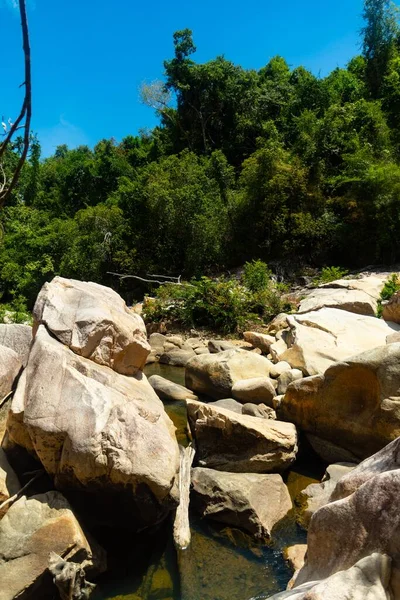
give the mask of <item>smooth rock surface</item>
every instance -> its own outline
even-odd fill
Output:
[[[10,348],[5,346],[0,346],[0,401],[13,389],[16,378],[20,371],[22,366],[22,362],[16,352]]]
[[[265,475],[257,474],[223,472],[205,468],[193,468],[192,473],[192,503],[202,516],[211,518],[245,530],[257,538],[269,538],[273,527],[291,510],[292,504],[288,490],[280,475],[276,474]]]
[[[208,341],[208,349],[210,353],[214,354],[225,351],[235,349],[235,345],[229,341],[213,339]]]
[[[275,342],[275,338],[270,335],[257,332],[247,331],[243,333],[244,340],[249,343],[256,348],[259,348],[264,354],[268,354],[270,346]]]
[[[63,344],[79,355],[90,359],[98,364],[108,366],[121,374],[132,375],[143,369],[151,349],[146,336],[146,329],[142,318],[128,309],[122,298],[110,288],[94,283],[56,277],[49,283],[44,284],[37,298],[33,312],[35,324],[34,334],[40,324],[44,324],[51,333]]]
[[[287,320],[290,327],[290,334],[286,338],[288,349],[278,353],[277,359],[286,361],[294,368],[298,368],[306,375],[315,375],[323,372],[334,362],[345,360],[354,355],[386,344],[386,337],[399,328],[395,324],[389,325],[385,321],[373,317],[360,315],[333,308],[323,308],[317,311],[296,315],[288,315]]]
[[[67,501],[59,492],[50,492],[28,498],[24,496],[14,503],[0,522],[0,600],[13,600],[17,598],[38,599],[55,597],[57,592],[47,572],[49,554],[53,551],[67,560],[85,561],[88,569],[94,567],[101,572],[106,565],[100,563],[93,565],[94,553]]]
[[[276,393],[274,385],[269,377],[257,377],[259,378],[254,378],[237,381],[232,387],[232,396],[243,403],[261,404],[265,404],[272,407],[272,400]]]
[[[211,402],[208,403],[208,406],[214,406],[224,408],[228,410],[230,410],[238,414],[242,414],[243,406],[241,403],[236,400],[232,398],[228,398],[226,399],[222,399],[217,401]]]
[[[270,377],[276,379],[285,372],[286,372],[292,369],[291,368],[290,364],[285,361],[281,361],[275,364],[274,364],[270,371]]]
[[[335,363],[322,375],[307,378],[291,383],[281,403],[279,411],[280,417],[294,423],[302,430],[331,443],[331,451],[337,446],[361,460],[375,453],[400,435],[400,343],[383,346],[350,358],[345,362]],[[342,455],[334,459],[339,462],[343,460]]]
[[[192,348],[188,349],[183,349],[177,348],[173,345],[173,349],[165,352],[160,356],[159,361],[162,364],[167,364],[171,366],[180,367],[185,367],[190,360],[196,355],[195,351]]]
[[[256,405],[251,403],[247,403],[242,406],[242,414],[251,416],[259,418],[272,419],[276,419],[276,412],[270,407],[263,404]]]
[[[148,378],[148,381],[156,393],[158,397],[162,400],[168,401],[175,400],[197,399],[197,396],[190,390],[163,377],[157,375],[153,375]]]
[[[297,451],[297,435],[295,426],[291,424],[244,415],[239,415],[223,408],[212,406],[194,401],[187,401],[188,419],[192,434],[196,442],[198,466],[216,469],[222,471],[249,473],[265,473],[285,470],[294,461]]]
[[[277,395],[283,395],[285,394],[290,383],[298,380],[303,378],[303,372],[299,369],[291,369],[283,372],[278,378]]]
[[[185,386],[195,392],[219,399],[230,397],[233,385],[240,380],[249,379],[256,377],[268,377],[271,366],[271,362],[264,357],[244,350],[235,350],[222,351],[217,354],[201,355],[193,358],[186,364],[185,379]]]
[[[300,302],[298,313],[303,313],[318,310],[324,307],[331,308],[335,308],[362,315],[375,316],[377,308],[377,301],[364,291],[358,290],[339,288],[318,288],[312,291],[310,295]]]
[[[79,490],[98,494],[96,501],[115,494],[115,516],[120,515],[117,506],[119,501],[125,506],[134,526],[134,520],[138,519],[138,525],[156,522],[176,504],[176,479],[179,467],[179,452],[173,423],[165,413],[163,405],[142,373],[132,377],[126,377],[75,354],[48,334],[42,325],[38,330],[29,357],[28,363],[13,399],[7,425],[9,439],[36,454],[58,489]]]

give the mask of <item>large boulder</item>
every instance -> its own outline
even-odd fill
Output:
[[[179,467],[179,454],[174,425],[165,412],[163,405],[142,373],[130,378],[77,355],[50,336],[44,326],[40,326],[36,334],[27,365],[14,396],[8,420],[8,441],[24,447],[36,455],[59,489],[96,493],[96,505],[112,497],[114,504],[111,517],[123,516],[125,506],[127,523],[142,526],[157,521],[176,504],[176,479]]]
[[[25,366],[26,364],[32,340],[32,326],[21,324],[0,324],[0,345],[10,348],[16,352],[22,364]]]
[[[0,345],[0,401],[13,389],[15,381],[22,367],[22,362],[17,353],[9,347],[3,346]]]
[[[273,385],[273,381],[268,377],[258,377],[237,381],[232,387],[232,396],[244,404],[248,403],[259,404],[265,404],[268,406],[272,407],[272,400],[276,394],[275,386]]]
[[[0,600],[16,600],[16,598],[49,600],[57,596],[57,591],[48,572],[49,558],[50,552],[54,552],[69,561],[82,563],[86,572],[102,572],[105,568],[104,554],[90,544],[85,536],[66,499],[58,492],[50,492],[28,498],[23,497],[13,504],[0,522]]]
[[[197,355],[192,348],[178,348],[174,345],[172,348],[166,351],[160,356],[159,361],[162,364],[166,364],[171,366],[180,367],[185,367],[190,359]]]
[[[400,293],[396,292],[388,301],[383,303],[382,312],[382,318],[386,321],[394,322],[398,324],[400,323]]]
[[[196,400],[197,396],[190,390],[163,377],[157,375],[153,375],[148,378],[148,381],[160,399],[166,401],[183,401],[189,398]]]
[[[375,316],[377,308],[377,300],[372,297],[364,291],[360,290],[340,288],[317,288],[310,293],[306,298],[301,301],[298,312],[303,313],[318,310],[324,307],[331,308],[335,308],[362,315]]]
[[[269,538],[273,527],[291,510],[292,504],[288,490],[280,475],[276,474],[263,475],[251,473],[236,473],[224,472],[199,467],[192,469],[192,495],[191,500],[196,509],[201,513],[203,517],[208,517],[243,529],[258,538]]]
[[[141,317],[128,309],[122,298],[110,288],[94,283],[56,277],[51,282],[45,284],[39,294],[33,312],[35,324],[34,331],[42,324],[63,344],[82,357],[90,359],[98,364],[107,366],[122,374],[133,375],[143,368],[151,348],[147,341],[145,325]]]
[[[298,368],[306,375],[315,375],[324,372],[332,363],[344,360],[354,355],[386,344],[386,337],[392,333],[398,326],[370,316],[364,316],[333,308],[322,308],[322,309],[303,314],[287,315],[287,322],[291,330],[285,337],[286,349],[282,344],[282,350],[277,353],[276,360],[288,362],[292,368]]]
[[[258,348],[264,353],[268,355],[271,344],[275,343],[275,339],[272,335],[265,334],[258,332],[247,331],[243,333],[244,340],[249,343],[256,348]]]
[[[400,492],[400,469],[376,475],[364,483],[352,494],[340,500],[326,504],[313,515],[308,532],[308,544],[306,564],[300,571],[296,579],[296,586],[308,582],[324,579],[338,572],[351,568],[361,559],[374,553],[387,554],[392,560],[392,569],[390,577],[390,585],[394,598],[400,598],[400,513],[398,509],[398,500]]]
[[[297,451],[297,436],[295,426],[290,423],[286,423],[244,415],[240,415],[224,408],[209,405],[194,401],[187,401],[189,426],[196,443],[198,465],[223,471],[245,473],[265,473],[285,470],[294,461]]]
[[[302,430],[311,435],[310,439],[316,451],[325,459],[331,462],[342,461],[358,462],[376,452],[400,435],[400,343],[380,347],[350,358],[344,362],[337,363],[328,368],[324,375],[307,378],[291,383],[280,405],[279,417],[294,423]],[[325,455],[322,441],[326,441],[328,447]],[[314,443],[319,439],[319,444]]]
[[[257,377],[268,377],[272,363],[265,357],[243,350],[237,350],[233,349],[213,354],[205,354],[194,357],[186,364],[185,379],[185,386],[197,393],[210,396],[216,399],[230,398],[233,385],[240,380],[249,379]]]
[[[297,586],[292,589],[274,595],[268,600],[390,600],[394,600],[390,589],[391,559],[386,555],[374,553],[360,560],[353,566],[346,570],[342,570],[321,581],[314,581]]]

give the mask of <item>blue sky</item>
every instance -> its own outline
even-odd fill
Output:
[[[52,153],[58,144],[66,143],[71,147],[81,144],[93,145],[100,139],[113,137],[119,140],[124,136],[155,125],[156,121],[153,111],[140,103],[138,91],[141,82],[162,78],[163,60],[173,55],[172,33],[187,26],[193,30],[195,43],[198,49],[193,59],[203,62],[220,55],[247,68],[260,69],[276,54],[283,55],[292,67],[303,65],[317,74],[325,75],[338,66],[344,66],[358,51],[363,0],[176,0],[172,2],[136,0],[27,0],[30,25],[33,73],[33,129],[38,133],[45,155]],[[0,79],[1,83],[0,114],[14,119],[20,105],[23,65],[18,14],[13,5],[16,0],[0,0]]]

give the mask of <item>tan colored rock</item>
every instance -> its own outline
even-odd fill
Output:
[[[108,366],[121,374],[133,375],[143,368],[151,348],[147,341],[145,325],[141,317],[128,309],[122,298],[111,289],[92,282],[84,282],[56,277],[50,283],[46,283],[39,294],[33,311],[35,323],[34,332],[41,323],[63,344],[79,355],[90,359],[98,364]]]
[[[158,396],[161,400],[168,401],[192,399],[197,400],[197,396],[190,390],[182,386],[160,376],[156,375],[153,375],[148,378],[148,381]]]
[[[398,508],[398,501],[400,490],[400,471],[396,470],[379,474],[370,479],[352,494],[344,499],[329,503],[321,508],[313,515],[308,532],[308,546],[306,563],[297,576],[296,585],[329,577],[337,572],[351,568],[361,559],[374,553],[385,554],[392,559],[392,569],[390,577],[390,586],[396,599],[400,595],[400,514]]]
[[[244,340],[249,343],[256,348],[259,348],[264,354],[268,354],[270,346],[275,342],[275,338],[271,335],[265,334],[258,332],[247,331],[243,333]]]
[[[166,335],[166,341],[174,345],[175,347],[182,348],[184,344],[183,338],[181,336],[175,335]]]
[[[305,561],[305,557],[307,549],[307,544],[297,544],[292,546],[286,547],[284,550],[284,558],[288,562],[290,567],[293,571],[297,571],[303,567]]]
[[[231,342],[224,340],[220,340],[214,339],[208,341],[208,349],[210,353],[215,354],[221,352],[227,351],[228,350],[235,349],[235,345]]]
[[[263,475],[259,474],[223,472],[205,468],[193,468],[192,473],[192,503],[202,516],[211,518],[245,530],[257,538],[270,538],[272,529],[292,508],[292,504],[288,490],[280,475],[276,474]]]
[[[276,414],[275,410],[264,404],[255,405],[251,403],[247,403],[242,406],[242,414],[251,416],[259,418],[270,419],[276,420]]]
[[[139,525],[156,522],[176,504],[176,479],[179,467],[179,452],[173,423],[165,413],[163,405],[142,373],[132,377],[123,376],[110,369],[78,356],[57,341],[42,326],[38,329],[29,357],[27,366],[20,381],[12,403],[7,426],[9,439],[35,453],[59,489],[96,492],[97,503],[111,495],[115,495],[114,512],[119,517],[118,503],[125,507],[134,527],[136,518]]]
[[[22,363],[16,352],[10,348],[5,346],[0,346],[0,401],[13,389],[14,383],[22,367]]]
[[[394,600],[390,589],[391,559],[386,555],[374,553],[360,560],[349,569],[340,571],[321,581],[314,581],[297,586],[297,580],[294,588],[274,595],[268,600],[386,600]]]
[[[396,292],[388,301],[382,303],[382,318],[386,321],[394,322],[400,324],[400,292]]]
[[[278,354],[277,359],[286,361],[294,368],[298,368],[306,375],[315,375],[323,372],[334,362],[345,360],[352,356],[385,344],[387,335],[393,332],[393,328],[382,320],[373,317],[360,315],[333,308],[323,308],[317,311],[298,315],[289,315],[287,319],[290,326],[290,335],[285,339],[289,349]]]
[[[204,346],[198,346],[194,351],[196,355],[207,354],[209,354],[209,350],[208,347]]]
[[[293,382],[288,388],[280,407],[280,417],[294,423],[303,431],[331,443],[330,449],[334,451],[335,446],[344,449],[347,453],[346,460],[363,459],[373,454],[400,435],[400,344],[390,344],[363,353],[331,366],[323,376],[316,376]],[[343,461],[343,455],[334,457],[331,452],[330,460]]]
[[[303,378],[303,372],[299,369],[291,369],[286,371],[285,371],[280,375],[278,379],[277,394],[280,395],[284,395],[286,392],[289,385],[293,382]]]
[[[303,313],[318,310],[324,307],[330,308],[334,308],[362,315],[375,316],[377,308],[377,300],[365,292],[361,290],[338,288],[316,288],[304,299],[300,303],[298,313]]]
[[[304,489],[296,498],[296,504],[300,504],[302,508],[298,522],[306,529],[308,528],[312,515],[320,508],[330,501],[331,495],[340,479],[345,475],[353,470],[357,466],[353,463],[337,463],[329,466],[326,471],[321,483],[311,484]]]
[[[94,550],[90,545],[65,498],[58,492],[50,492],[28,498],[23,497],[13,504],[0,522],[0,600],[14,600],[18,598],[43,598],[58,594],[47,572],[50,551],[55,552],[66,559],[84,563],[87,571],[94,568],[101,572],[105,567],[104,563],[93,564],[94,558]]]
[[[3,449],[0,447],[0,504],[7,500],[19,491],[22,487],[15,472],[11,466]],[[0,519],[5,514],[9,507],[8,504],[4,509],[0,509]]]
[[[400,342],[400,331],[398,331],[387,336],[386,341],[387,344]]]
[[[283,373],[288,371],[292,369],[291,368],[290,364],[285,361],[281,361],[275,364],[274,364],[270,371],[270,377],[274,379],[278,379]]]
[[[363,273],[358,278],[348,279],[340,279],[320,286],[320,289],[339,289],[352,291],[353,290],[358,290],[364,292],[374,300],[376,301],[380,298],[380,294],[384,285],[391,273],[387,272],[381,273]]]
[[[226,398],[228,399],[223,399],[216,401],[207,403],[209,407],[210,406],[214,406],[223,408],[234,412],[238,414],[242,414],[243,409],[243,405],[239,402],[236,400],[232,398]]]
[[[275,317],[269,324],[267,328],[267,332],[272,335],[276,335],[278,332],[288,328],[287,317],[288,315],[285,313],[281,313]]]
[[[244,404],[248,403],[257,404],[265,404],[272,407],[272,400],[276,393],[274,385],[269,377],[259,377],[255,378],[237,381],[232,387],[232,396]]]
[[[21,324],[0,324],[0,346],[5,346],[14,350],[17,354],[22,364],[25,366],[29,352],[32,339],[32,326]]]
[[[196,443],[198,465],[223,471],[251,473],[265,473],[284,470],[294,461],[297,451],[297,436],[295,426],[291,424],[244,415],[239,415],[223,408],[212,406],[194,401],[187,401],[189,426]]]
[[[197,393],[206,395],[217,399],[226,398],[231,396],[232,387],[237,381],[259,377],[268,377],[271,364],[265,357],[254,354],[247,351],[238,349],[220,352],[217,354],[201,355],[191,359],[186,365],[185,378],[185,386]]]
[[[166,336],[162,334],[158,333],[152,333],[149,337],[149,342],[151,349],[151,354],[153,354],[158,358],[164,352],[164,348],[166,341]]]
[[[287,351],[288,347],[284,339],[280,338],[270,346],[270,353],[272,357],[272,361],[275,363],[282,362],[287,362],[289,361],[284,361],[280,359],[280,356],[283,356],[286,351]]]

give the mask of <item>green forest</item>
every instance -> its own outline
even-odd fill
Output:
[[[288,273],[300,272],[306,266],[338,265],[355,268],[374,263],[392,263],[400,258],[400,34],[395,6],[387,0],[365,0],[364,25],[360,39],[360,54],[322,79],[300,66],[291,68],[282,56],[276,56],[259,71],[242,69],[221,55],[203,65],[196,62],[195,36],[187,28],[173,34],[172,57],[164,61],[164,80],[142,85],[142,100],[156,111],[160,122],[154,129],[119,141],[101,139],[93,150],[85,145],[74,149],[59,145],[52,157],[41,159],[40,139],[32,138],[29,156],[15,190],[1,213],[0,274],[2,301],[31,307],[42,284],[56,275],[114,285],[119,281],[108,272],[181,276],[187,279],[220,273],[257,258]],[[4,170],[12,173],[19,156],[21,142],[18,138],[4,160]]]

